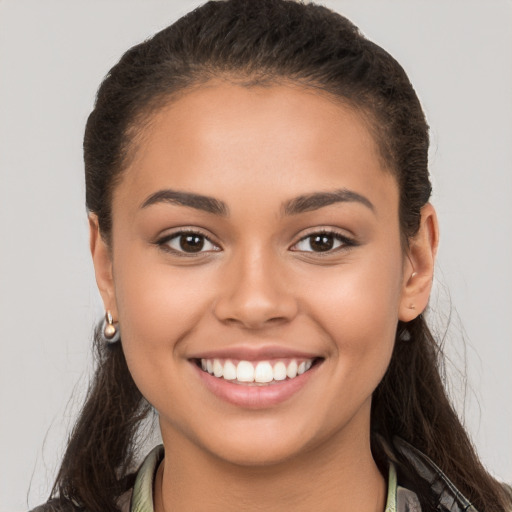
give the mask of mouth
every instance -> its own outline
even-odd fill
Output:
[[[206,390],[221,400],[235,406],[247,409],[266,409],[274,407],[289,400],[296,395],[314,378],[325,359],[321,357],[310,357],[303,355],[292,357],[288,354],[262,353],[235,354],[227,354],[205,355],[189,359]]]
[[[307,359],[301,358],[292,358],[276,360],[266,360],[254,361],[230,359],[210,358],[202,358],[194,360],[195,364],[204,372],[216,378],[235,384],[254,386],[266,386],[296,379],[321,362],[322,358],[316,357]]]

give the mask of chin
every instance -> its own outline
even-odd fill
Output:
[[[252,467],[262,467],[277,466],[288,463],[292,460],[296,462],[303,457],[310,458],[312,453],[331,439],[338,437],[336,433],[328,429],[318,429],[316,422],[312,425],[302,424],[296,420],[280,421],[276,418],[263,420],[253,420],[249,426],[245,420],[237,424],[225,425],[203,437],[202,447],[216,458],[237,466]]]
[[[278,466],[287,462],[297,457],[303,450],[299,447],[283,442],[285,440],[277,440],[274,442],[268,442],[263,443],[257,442],[232,443],[228,446],[222,447],[216,447],[215,452],[211,452],[213,455],[227,463],[248,468],[251,467],[261,467]]]

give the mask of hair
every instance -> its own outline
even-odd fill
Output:
[[[184,92],[212,80],[223,80],[247,87],[288,83],[319,90],[358,110],[371,127],[386,169],[395,176],[399,190],[399,221],[404,244],[418,232],[422,207],[428,202],[431,192],[428,168],[428,126],[418,98],[402,67],[384,50],[364,37],[349,20],[319,5],[298,3],[292,0],[229,0],[208,2],[142,43],[128,50],[110,71],[99,88],[94,108],[88,119],[84,139],[84,151],[87,209],[97,215],[101,234],[111,244],[111,195],[122,174],[152,113]],[[371,417],[371,445],[374,458],[383,472],[387,466],[388,454],[395,436],[401,437],[431,458],[479,510],[502,510],[507,502],[501,487],[484,469],[446,394],[442,377],[442,353],[421,314],[409,323],[398,322],[395,346],[388,370],[373,395]],[[96,331],[97,367],[82,412],[73,430],[52,494],[53,498],[73,500],[91,510],[118,511],[116,500],[132,485],[137,441],[141,421],[150,414],[151,408],[134,384],[124,357],[121,343],[107,346]],[[426,511],[437,507],[433,496],[417,482],[420,500]],[[408,469],[408,460],[395,453],[398,466]]]

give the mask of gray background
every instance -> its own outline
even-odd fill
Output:
[[[89,260],[81,153],[82,129],[101,78],[126,49],[166,25],[199,3],[195,1],[121,0],[0,0],[0,447],[0,511],[21,511],[42,501],[47,494],[63,449],[65,436],[73,420],[85,388],[91,364],[90,341],[94,323],[103,313]],[[422,100],[432,129],[431,167],[442,236],[431,315],[439,335],[445,337],[452,364],[448,367],[451,392],[486,466],[499,477],[512,483],[512,338],[510,324],[512,313],[512,1],[502,0],[376,0],[327,1],[328,5],[350,17],[368,36],[392,53],[405,67]],[[466,359],[469,390],[464,400],[462,373]]]

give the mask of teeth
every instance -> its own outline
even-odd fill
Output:
[[[278,362],[274,365],[273,370],[273,376],[274,380],[279,381],[285,380],[287,375],[287,371],[286,366],[283,362]]]
[[[213,375],[216,377],[222,377],[223,375],[223,366],[220,362],[219,360],[215,359],[213,363]]]
[[[241,382],[254,382],[254,375],[255,371],[254,367],[250,362],[246,361],[240,361],[237,366],[237,380]]]
[[[292,361],[288,366],[287,371],[287,377],[291,379],[297,376],[297,363],[296,361]]]
[[[200,363],[203,370],[216,377],[231,381],[235,380],[242,383],[257,383],[262,384],[269,383],[273,381],[282,381],[286,379],[292,379],[302,374],[311,368],[313,360],[304,360],[299,363],[295,360],[291,360],[287,365],[282,361],[278,361],[272,365],[269,361],[262,361],[255,363],[241,360],[236,366],[231,360],[222,361],[218,359],[201,359]]]
[[[237,368],[231,361],[227,361],[224,365],[223,372],[223,376],[225,380],[235,380],[237,377]]]
[[[256,367],[254,373],[254,381],[260,383],[264,383],[271,382],[274,378],[274,374],[273,369],[269,362],[259,362]]]

